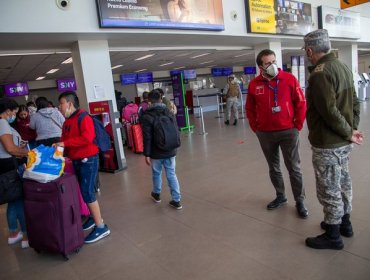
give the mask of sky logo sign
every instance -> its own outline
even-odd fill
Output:
[[[9,97],[13,97],[27,95],[29,94],[28,84],[26,83],[11,83],[13,84],[8,84],[4,85],[4,91],[5,95]]]

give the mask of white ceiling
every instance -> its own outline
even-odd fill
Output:
[[[188,69],[204,68],[210,66],[215,67],[254,66],[254,46],[271,41],[281,40],[274,37],[268,37],[261,35],[256,35],[249,37],[220,35],[216,33],[213,35],[157,34],[113,33],[96,34],[76,33],[50,34],[14,33],[8,34],[0,33],[0,84],[22,81],[32,81],[41,76],[45,76],[47,71],[54,68],[61,69],[53,74],[47,75],[46,79],[53,79],[73,77],[73,65],[60,63],[71,56],[70,49],[77,40],[108,40],[112,67],[122,63],[123,67],[113,70],[113,74],[126,73],[131,73],[141,69],[147,69],[147,71],[157,71],[172,70],[178,67],[184,67]],[[290,56],[305,54],[299,49],[302,44],[302,37],[287,36],[282,39],[283,55],[283,64],[290,63]],[[336,48],[347,43],[346,41],[333,41],[333,47]],[[139,61],[134,60],[147,54],[155,54],[150,58]],[[370,43],[359,43],[359,48],[370,48]],[[208,55],[194,59],[190,58],[204,53],[211,53]],[[22,55],[29,52],[44,53],[36,55]],[[168,62],[174,62],[173,64],[162,67],[158,66]]]

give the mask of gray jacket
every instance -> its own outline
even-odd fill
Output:
[[[35,114],[31,116],[29,128],[36,130],[37,135],[36,140],[40,140],[52,138],[59,137],[61,136],[62,128],[65,119],[61,113],[55,108],[45,108],[38,110]]]

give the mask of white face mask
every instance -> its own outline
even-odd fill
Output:
[[[272,78],[275,78],[273,77],[277,76],[278,72],[278,68],[276,64],[272,64],[264,70],[265,73]]]
[[[68,118],[72,115],[73,111],[72,113],[72,109],[73,108],[69,107],[65,110],[65,117]]]

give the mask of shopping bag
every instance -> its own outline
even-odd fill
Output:
[[[63,148],[61,147],[56,148],[41,145],[30,151],[29,150],[28,156],[27,165],[22,178],[25,178],[37,181],[41,183],[46,183],[54,180],[60,177],[63,173],[65,164],[63,154]]]

